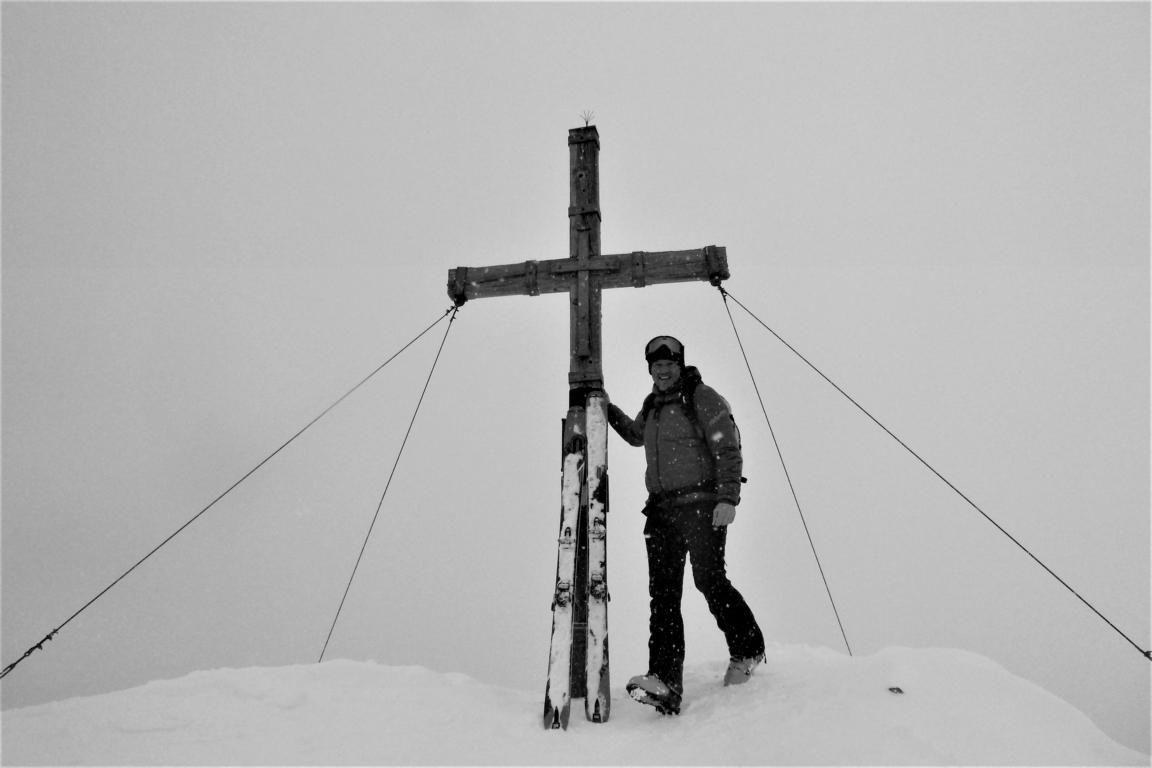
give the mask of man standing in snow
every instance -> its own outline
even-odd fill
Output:
[[[635,700],[655,706],[661,713],[678,713],[683,692],[684,632],[681,605],[686,554],[691,558],[693,578],[726,638],[731,660],[724,679],[724,685],[745,683],[765,655],[764,639],[750,608],[726,576],[724,553],[728,525],[733,522],[740,495],[742,460],[739,432],[726,400],[702,382],[698,369],[684,366],[684,346],[672,336],[657,336],[646,345],[645,354],[654,387],[635,420],[613,405],[609,406],[609,423],[628,444],[644,447],[647,461],[646,486],[649,494],[644,532],[648,559],[650,607],[649,671],[628,681],[627,690]]]

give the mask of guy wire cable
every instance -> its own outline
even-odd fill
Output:
[[[835,602],[825,573],[788,469],[778,440],[767,413],[766,408],[744,347],[727,302],[728,293],[723,287],[717,286],[724,301],[724,306],[731,324],[769,430],[788,484],[828,596],[844,642],[850,656],[854,655],[846,634],[845,628]]]
[[[457,305],[451,309],[451,317],[427,377],[405,434],[366,535],[353,567],[351,574],[339,604],[317,663],[322,662],[355,576],[380,513],[385,499],[425,396],[456,316],[461,306]]]
[[[751,317],[886,433],[996,528],[1102,620],[1148,660],[1152,662],[1152,650],[1142,648],[1128,635],[1121,630],[1092,604],[1081,595],[979,506],[859,403],[775,331],[766,324],[732,294],[721,288],[725,297],[729,297]]]
[[[145,562],[277,455],[346,399],[365,384],[396,358],[457,309],[451,306],[434,322],[427,327],[353,387],[346,392],[218,496],[107,586],[59,625],[47,634],[44,638],[24,652],[22,656],[5,667],[0,672],[0,679],[4,678],[19,664],[50,641],[66,626]]]

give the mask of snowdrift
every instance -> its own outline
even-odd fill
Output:
[[[367,662],[333,661],[317,665],[198,672],[176,680],[153,682],[131,690],[3,712],[1,760],[6,765],[361,765],[418,764],[521,765],[597,764],[670,765],[1149,765],[1149,757],[1113,742],[1073,706],[978,655],[954,650],[889,649],[871,656],[851,658],[823,649],[771,645],[766,663],[747,686],[722,688],[723,660],[688,667],[682,716],[663,717],[623,695],[624,670],[615,671],[611,721],[600,726],[583,720],[582,702],[576,702],[569,730],[546,732],[541,727],[542,691],[506,689],[418,667],[390,667]]]

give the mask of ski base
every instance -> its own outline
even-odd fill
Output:
[[[606,561],[607,549],[607,515],[609,508],[609,481],[607,463],[607,400],[601,393],[588,396],[586,412],[587,456],[587,486],[588,510],[586,531],[588,544],[587,610],[586,685],[585,713],[588,720],[597,723],[608,722],[611,702],[609,666],[608,609],[609,598]]]
[[[585,461],[583,409],[571,409],[565,422],[561,485],[561,518],[558,542],[555,589],[552,605],[553,620],[543,718],[544,729],[567,729],[571,702],[571,673],[573,649],[574,609],[578,527],[582,489],[585,482]]]

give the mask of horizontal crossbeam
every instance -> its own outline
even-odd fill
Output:
[[[653,284],[707,280],[716,285],[730,277],[725,248],[721,246],[708,246],[703,248],[679,251],[641,252],[598,256],[587,259],[558,259],[479,267],[460,267],[448,271],[448,295],[459,305],[470,299],[504,296],[567,292],[574,287],[573,273],[587,271],[599,288],[639,287]]]

